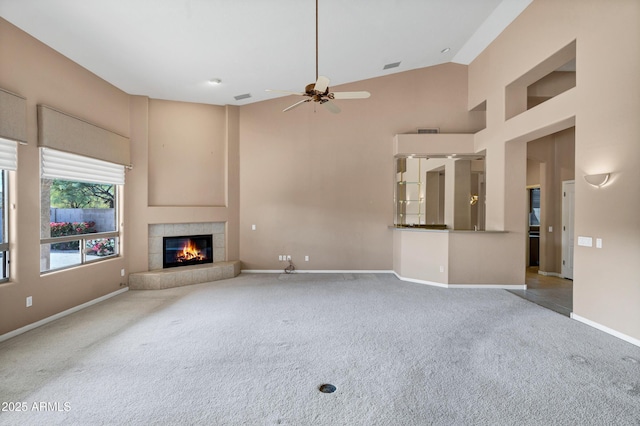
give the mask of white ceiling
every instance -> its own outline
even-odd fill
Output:
[[[315,0],[0,0],[0,16],[127,93],[162,99],[225,105],[242,105],[275,97],[267,88],[300,91],[315,79]],[[469,63],[533,0],[319,0],[319,74],[330,77],[332,86],[448,62]],[[399,67],[383,71],[384,64],[401,62]],[[252,98],[236,101],[233,97],[250,93]],[[215,87],[207,82],[215,77],[223,83]]]

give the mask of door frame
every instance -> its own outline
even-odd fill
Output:
[[[573,280],[573,261],[575,246],[575,180],[567,180],[562,182],[562,252],[561,277]]]

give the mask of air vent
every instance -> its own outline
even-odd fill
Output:
[[[246,99],[251,97],[251,94],[247,93],[248,94],[245,94],[234,96],[234,99],[237,100],[241,100]]]
[[[391,63],[384,65],[383,70],[385,70],[398,67],[399,66],[401,62],[394,62],[396,63]]]
[[[439,128],[418,128],[417,131],[418,134],[438,134],[439,132]]]

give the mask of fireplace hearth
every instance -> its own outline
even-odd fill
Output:
[[[188,236],[175,236],[163,237],[163,268],[168,268],[191,265],[213,263],[213,246],[212,235],[190,235]]]

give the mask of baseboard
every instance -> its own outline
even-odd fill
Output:
[[[20,328],[1,335],[0,336],[0,342],[2,342],[31,330],[51,322],[101,302],[125,292],[130,289],[127,287],[116,291],[69,309]]]
[[[448,288],[476,289],[491,289],[514,290],[527,290],[527,284],[449,284]]]
[[[399,279],[403,281],[417,283],[432,286],[444,288],[449,288],[453,289],[457,288],[466,289],[493,289],[516,290],[526,290],[527,288],[526,284],[521,285],[499,284],[452,284],[440,283],[431,281],[409,278],[401,276],[394,271],[394,275]]]
[[[448,288],[449,285],[447,284],[430,281],[416,279],[404,277],[393,271],[393,273],[398,279],[402,281],[416,283],[421,284],[438,287],[444,288]]]
[[[612,335],[636,346],[640,347],[640,340],[619,332],[603,325],[590,320],[580,316],[572,312],[570,315],[570,318],[590,326],[606,333]]]
[[[539,269],[538,273],[539,275],[556,277],[563,278],[564,278],[560,273],[552,272],[540,271]]]
[[[325,274],[334,273],[332,274],[340,273],[363,274],[365,273],[370,274],[388,274],[393,273],[393,271],[387,270],[308,270],[296,269],[291,273],[310,273]],[[272,270],[258,270],[244,269],[241,273],[269,273],[280,274],[285,273],[284,269]]]

